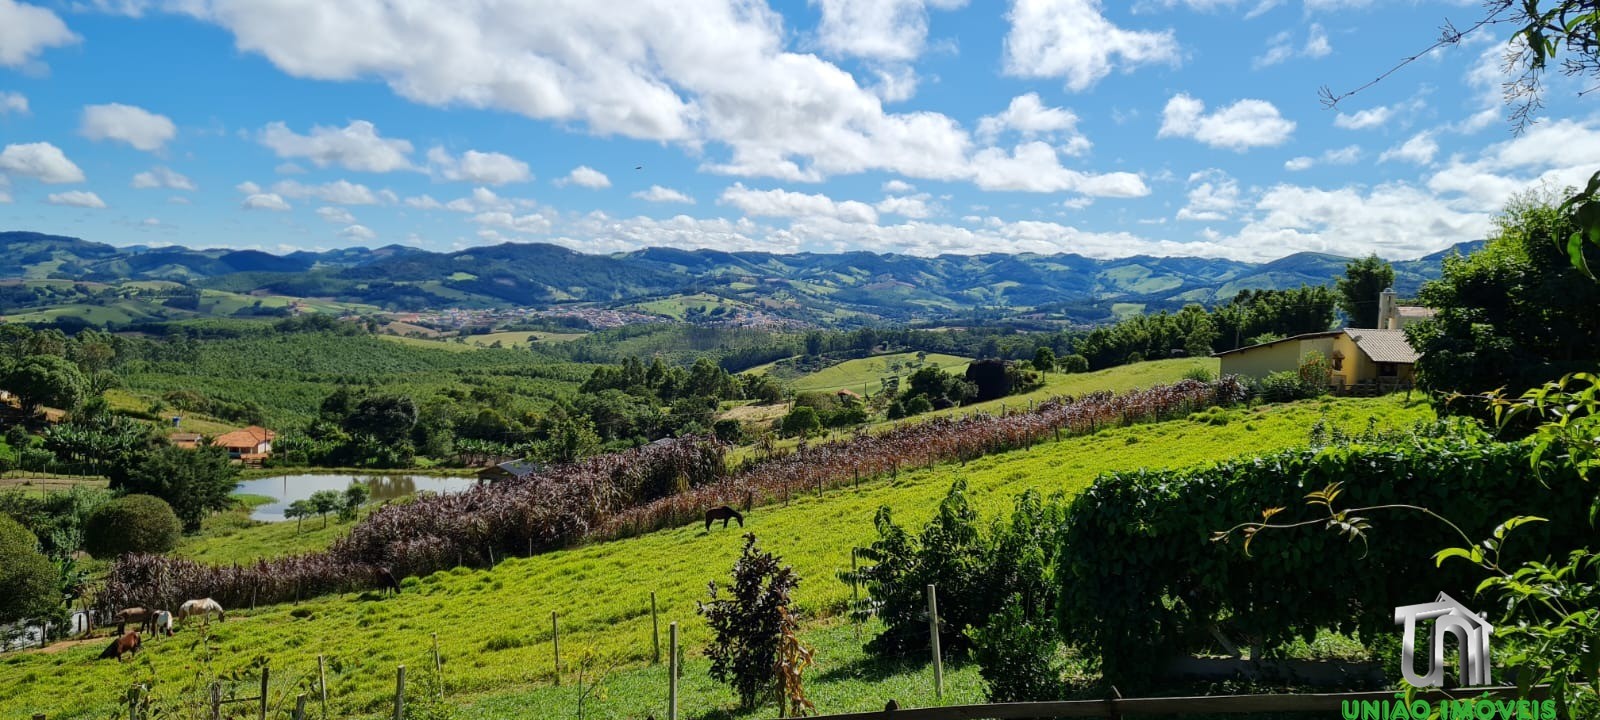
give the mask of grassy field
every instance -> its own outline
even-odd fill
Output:
[[[680,621],[688,658],[696,658],[709,637],[693,610],[708,581],[725,579],[738,549],[740,532],[690,525],[635,538],[504,561],[494,568],[462,568],[404,581],[406,592],[393,599],[345,595],[230,614],[229,621],[213,626],[214,670],[235,671],[263,658],[274,667],[275,695],[288,698],[315,667],[317,654],[329,657],[330,706],[338,715],[378,716],[392,695],[395,665],[430,668],[430,633],[438,633],[451,695],[469,717],[529,716],[527,708],[567,708],[572,690],[545,688],[552,678],[551,611],[561,613],[561,648],[568,667],[587,650],[622,663],[616,694],[591,702],[589,718],[638,718],[648,709],[661,717],[659,671],[645,668],[650,656],[649,594],[657,592],[662,622]],[[747,526],[805,579],[795,597],[807,621],[804,638],[822,648],[819,671],[807,681],[823,712],[881,709],[885,692],[898,693],[903,704],[931,704],[926,668],[918,662],[889,668],[865,662],[836,622],[850,591],[834,574],[849,565],[849,548],[872,540],[871,515],[880,504],[893,506],[898,520],[914,528],[927,520],[953,478],[967,478],[973,503],[987,516],[1004,511],[1022,489],[1077,493],[1102,472],[1115,469],[1180,467],[1303,444],[1309,426],[1320,416],[1351,430],[1364,429],[1372,416],[1384,427],[1403,427],[1432,416],[1423,403],[1392,398],[1334,399],[1230,411],[1227,424],[1213,425],[1185,420],[1117,429],[955,465],[906,472],[823,497],[798,497],[787,507],[756,508]],[[170,696],[196,673],[196,631],[154,642],[135,664],[90,661],[105,641],[53,652],[27,652],[0,656],[0,719],[10,720],[41,712],[53,719],[105,717],[131,682],[150,682]],[[725,718],[732,701],[727,691],[706,681],[703,661],[690,663],[681,700],[685,718]],[[970,669],[956,669],[945,703],[980,702],[982,693]],[[286,528],[239,528],[233,543],[266,544]],[[185,552],[206,554],[208,550],[190,545]]]
[[[682,320],[692,312],[709,313],[719,307],[731,310],[748,309],[749,305],[706,293],[674,296],[635,304],[626,308],[672,318],[676,320]]]
[[[1143,362],[1086,373],[1048,373],[1044,375],[1045,384],[1039,389],[994,400],[936,412],[932,415],[962,414],[975,411],[998,412],[1002,406],[1013,409],[1060,396],[1080,396],[1091,393],[1106,391],[1117,393],[1176,382],[1193,370],[1204,370],[1215,376],[1220,367],[1220,360],[1213,358],[1187,358]]]
[[[488,347],[499,341],[503,347],[511,347],[529,344],[530,339],[534,339],[538,342],[566,342],[584,337],[587,333],[579,332],[563,333],[543,331],[506,331],[477,335],[470,335],[465,337],[465,342],[474,345]]]
[[[903,378],[913,371],[912,364],[917,361],[917,354],[908,352],[876,356],[846,361],[794,379],[790,383],[798,392],[835,392],[841,389],[849,389],[859,393],[878,393],[881,389],[879,379],[898,374]],[[963,357],[934,353],[926,355],[926,365],[939,367],[947,372],[963,374],[971,360]],[[895,364],[900,364],[900,370],[896,372],[890,369]]]

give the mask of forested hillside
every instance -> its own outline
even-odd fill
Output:
[[[1067,253],[916,256],[866,252],[782,254],[651,248],[625,253],[592,256],[549,244],[507,244],[441,253],[397,246],[277,255],[224,249],[117,247],[74,238],[27,232],[0,232],[0,279],[0,312],[92,299],[142,297],[161,307],[185,308],[180,299],[199,290],[333,300],[395,310],[449,307],[543,306],[577,302],[621,305],[702,293],[780,317],[825,324],[856,324],[876,320],[949,319],[981,311],[1040,312],[1079,322],[1102,321],[1120,313],[1177,309],[1190,302],[1211,303],[1229,300],[1243,289],[1281,289],[1330,283],[1349,258],[1304,252],[1266,263],[1200,258],[1131,257],[1103,260]],[[1442,258],[1457,250],[1468,252],[1476,243],[1465,243],[1448,251],[1395,264],[1397,291],[1406,296],[1439,274]],[[172,281],[178,286],[129,286],[129,282]]]

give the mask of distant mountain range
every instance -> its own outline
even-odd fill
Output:
[[[917,256],[865,252],[785,254],[651,248],[626,253],[591,255],[548,244],[504,244],[443,253],[396,245],[279,255],[250,250],[131,246],[118,247],[71,237],[28,232],[0,232],[0,278],[120,284],[135,281],[170,281],[194,288],[260,295],[270,294],[368,304],[394,310],[452,307],[546,306],[578,302],[623,307],[690,295],[782,317],[821,322],[881,319],[898,321],[957,317],[987,310],[1040,313],[1080,322],[1102,321],[1120,313],[1175,308],[1189,302],[1213,303],[1226,300],[1241,290],[1327,284],[1342,272],[1348,257],[1306,252],[1263,263],[1190,257],[1094,259],[1072,254],[1008,254]],[[1439,274],[1443,256],[1475,250],[1482,242],[1466,242],[1423,258],[1395,263],[1398,293],[1408,295]]]

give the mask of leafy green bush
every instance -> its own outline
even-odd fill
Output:
[[[1013,595],[998,612],[982,627],[968,628],[967,632],[973,642],[973,654],[985,683],[987,699],[992,703],[1058,700],[1065,690],[1058,635],[1048,619],[1028,618],[1022,597]]]
[[[1064,511],[1058,499],[1044,500],[1033,490],[1019,496],[1010,519],[994,522],[988,533],[982,532],[978,516],[967,501],[965,480],[957,480],[944,498],[934,519],[915,537],[893,521],[889,507],[879,508],[874,520],[880,539],[854,553],[872,564],[840,576],[863,587],[866,596],[851,612],[858,620],[876,614],[886,627],[868,646],[874,652],[893,656],[929,645],[926,587],[935,584],[938,597],[941,646],[959,651],[968,646],[967,628],[984,625],[1010,595],[1018,596],[1029,619],[1046,616],[1055,594],[1051,578],[1055,544],[1052,540]]]
[[[1183,375],[1183,379],[1189,379],[1208,383],[1216,380],[1217,375],[1206,368],[1197,366],[1189,369]]]
[[[1432,552],[1461,540],[1449,527],[1425,518],[1388,530],[1405,541],[1368,545],[1313,527],[1253,538],[1249,558],[1240,545],[1211,542],[1213,534],[1272,507],[1295,508],[1283,516],[1303,514],[1306,493],[1342,481],[1341,506],[1405,503],[1426,507],[1455,522],[1471,537],[1486,537],[1505,516],[1533,513],[1551,521],[1523,528],[1503,550],[1506,562],[1516,562],[1553,547],[1571,547],[1592,533],[1586,514],[1593,491],[1564,468],[1539,477],[1530,469],[1531,444],[1494,442],[1482,430],[1466,425],[1441,425],[1403,440],[1290,451],[1184,471],[1136,471],[1105,474],[1071,504],[1060,545],[1058,620],[1062,633],[1099,662],[1104,678],[1127,689],[1175,654],[1195,650],[1211,642],[1203,629],[1224,620],[1234,635],[1258,639],[1269,654],[1298,636],[1308,640],[1323,628],[1371,638],[1393,633],[1392,608],[1429,600],[1441,591],[1469,598],[1481,577],[1450,564],[1436,568]]]
[[[1314,396],[1313,392],[1302,379],[1298,372],[1286,370],[1272,373],[1258,383],[1258,396],[1263,400],[1269,402],[1289,402]]]
[[[715,422],[712,427],[713,434],[719,441],[736,444],[743,442],[746,438],[746,434],[742,425],[738,420],[730,419],[722,419]]]
[[[930,412],[934,409],[933,404],[926,395],[916,395],[906,400],[903,405],[905,416],[917,415]]]
[[[809,406],[799,405],[795,407],[780,420],[779,429],[782,434],[789,437],[805,437],[820,431],[822,427],[822,423],[815,409]]]
[[[84,548],[96,558],[109,559],[126,553],[164,553],[176,548],[182,529],[182,525],[170,505],[161,499],[150,495],[134,494],[115,499],[97,508],[88,518],[85,529]]]
[[[1089,371],[1089,362],[1082,354],[1070,354],[1060,358],[1058,362],[1058,369],[1064,373],[1080,373]]]
[[[56,568],[38,549],[37,538],[9,516],[0,514],[0,624],[39,618],[51,614],[60,604],[61,595],[58,589]]]
[[[131,492],[153,495],[166,501],[183,523],[183,529],[188,532],[198,531],[204,518],[212,511],[225,509],[232,506],[231,494],[237,485],[238,469],[220,448],[206,447],[191,450],[168,446],[148,455],[130,472],[123,489]]]

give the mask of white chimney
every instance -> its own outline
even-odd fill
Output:
[[[1396,307],[1396,294],[1392,287],[1384,290],[1380,293],[1378,317],[1376,325],[1377,329],[1399,329],[1399,325]]]

